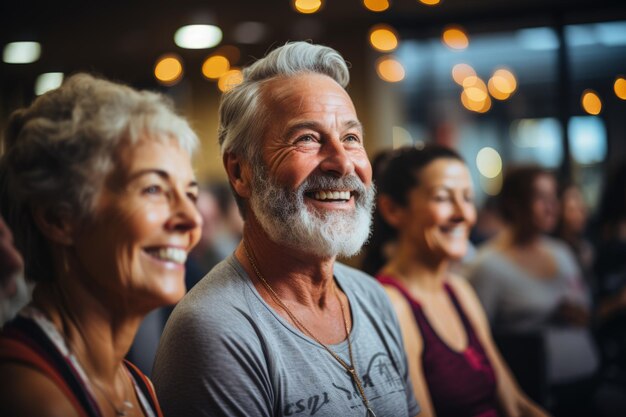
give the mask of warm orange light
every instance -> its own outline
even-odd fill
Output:
[[[440,2],[440,0],[419,0],[422,4],[429,5],[429,6],[438,5]]]
[[[459,26],[449,26],[444,29],[442,36],[442,40],[444,44],[453,49],[459,50],[466,49],[469,44],[469,39],[467,35],[463,29]]]
[[[227,58],[223,56],[219,55],[215,55],[210,57],[205,60],[202,66],[202,72],[205,77],[211,79],[218,79],[227,72],[230,68],[230,64]]]
[[[614,86],[614,90],[617,97],[623,100],[626,100],[626,79],[623,77],[617,77],[615,81]]]
[[[380,78],[385,81],[390,82],[398,82],[404,79],[405,75],[405,71],[403,67],[400,62],[391,57],[383,57],[378,60],[376,66],[377,73]]]
[[[511,71],[502,68],[495,71],[488,83],[489,92],[493,98],[500,100],[505,100],[511,96],[517,87],[517,81]]]
[[[225,92],[231,89],[243,81],[243,73],[238,69],[231,69],[220,77],[218,81],[218,87],[220,91]]]
[[[311,14],[317,12],[321,8],[322,4],[322,0],[295,0],[293,3],[295,9],[299,12],[305,14]]]
[[[484,100],[475,100],[467,94],[467,89],[463,89],[465,90],[461,94],[461,101],[464,107],[471,111],[479,113],[484,113],[488,111],[491,107],[491,100],[487,94],[484,94]]]
[[[179,82],[183,74],[183,67],[180,58],[174,54],[162,56],[156,63],[154,69],[154,75],[158,82],[164,85],[170,86]]]
[[[398,39],[394,29],[392,27],[385,25],[375,25],[370,31],[369,37],[370,43],[372,47],[379,51],[387,52],[396,49],[398,43]]]
[[[375,12],[379,12],[384,11],[388,9],[390,5],[388,0],[363,0],[363,3],[366,8],[371,11]]]
[[[483,80],[476,76],[467,76],[463,81],[462,85],[465,93],[469,99],[473,101],[482,103],[486,101],[488,97],[487,88]]]
[[[592,115],[596,115],[600,113],[602,108],[602,103],[600,98],[595,91],[588,89],[583,92],[581,99],[581,104],[584,110],[588,113]]]
[[[469,65],[464,63],[460,63],[455,65],[452,70],[452,77],[455,82],[460,85],[463,85],[464,80],[468,77],[472,76],[476,76],[475,70]]]

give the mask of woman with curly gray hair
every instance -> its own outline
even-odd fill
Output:
[[[150,383],[144,375],[124,359],[143,317],[154,308],[177,302],[184,293],[184,263],[188,253],[199,239],[201,219],[196,209],[197,185],[191,165],[191,155],[197,146],[197,138],[186,122],[174,113],[169,102],[158,94],[141,91],[83,74],[78,74],[68,79],[63,86],[40,97],[30,107],[15,112],[9,121],[0,168],[0,210],[14,234],[15,244],[24,256],[25,275],[36,284],[32,302],[0,332],[0,371],[6,383],[0,393],[0,415],[75,416],[160,416],[161,412]]]

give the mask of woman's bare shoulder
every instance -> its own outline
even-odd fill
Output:
[[[4,382],[3,387],[0,391],[0,415],[4,416],[27,417],[62,417],[78,417],[78,413],[70,401],[53,380],[35,368],[17,362],[0,362],[0,373]]]

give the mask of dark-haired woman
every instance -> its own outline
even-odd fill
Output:
[[[477,298],[465,280],[448,272],[451,261],[460,259],[467,250],[469,233],[476,216],[473,200],[473,185],[467,168],[457,152],[438,146],[430,145],[421,150],[408,148],[393,152],[384,163],[376,182],[379,194],[373,236],[364,260],[366,272],[374,274],[385,287],[396,309],[402,328],[415,394],[425,416],[483,417],[528,415],[541,416],[546,415],[520,391],[495,346],[491,337],[487,320]]]

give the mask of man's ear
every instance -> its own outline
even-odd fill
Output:
[[[239,196],[243,198],[249,198],[251,194],[251,171],[249,163],[243,160],[238,156],[232,153],[226,152],[223,157],[223,163],[232,187]]]
[[[398,204],[394,201],[389,196],[384,194],[380,194],[377,198],[377,203],[379,212],[382,218],[391,226],[397,230],[403,223],[405,211],[405,208]]]
[[[70,221],[70,216],[54,213],[51,209],[38,208],[31,211],[34,220],[40,231],[46,238],[55,243],[68,246],[74,243],[75,222]]]

